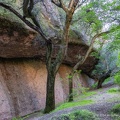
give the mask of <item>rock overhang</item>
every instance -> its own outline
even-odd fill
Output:
[[[46,50],[45,43],[42,37],[38,35],[35,31],[25,26],[18,22],[15,22],[3,17],[0,17],[0,55],[1,58],[6,58],[8,59],[13,58],[11,59],[18,58],[22,58],[20,59],[27,58],[38,58],[44,61],[45,61],[45,56]],[[84,56],[89,46],[84,43],[81,42],[71,41],[68,46],[68,52],[67,56],[62,63],[67,64],[73,67],[78,61],[78,57],[79,55]],[[94,57],[90,56],[82,66],[80,66],[80,69],[82,69],[82,71],[88,74],[89,74],[94,67],[96,60]],[[54,59],[56,55],[59,48],[55,47],[55,53],[53,56]]]

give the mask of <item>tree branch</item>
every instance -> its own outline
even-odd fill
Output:
[[[59,0],[59,3],[58,3],[53,0],[50,1],[53,3],[57,6],[61,8],[66,12],[68,12],[68,10],[64,4],[63,4],[62,0]]]
[[[77,9],[82,6],[85,2],[88,2],[88,0],[82,0],[80,4],[77,5],[76,9]]]
[[[71,0],[69,3],[68,8],[71,9],[73,7],[74,1],[75,0]]]
[[[34,25],[30,22],[27,20],[20,14],[14,9],[12,7],[5,4],[1,2],[0,1],[0,6],[1,6],[6,9],[8,10],[14,14],[20,19],[27,25],[31,28],[37,32],[43,37],[46,42],[48,41],[48,39],[42,31],[40,27],[39,29],[39,27]]]
[[[103,35],[111,33],[115,31],[115,29],[118,29],[116,30],[120,29],[120,26],[115,27],[117,28],[113,28],[111,30],[103,32],[97,34],[92,38],[91,43],[88,50],[87,51],[84,57],[81,58],[76,64],[73,68],[72,72],[71,73],[78,69],[78,67],[84,63],[90,54],[92,50],[94,42],[95,42],[96,38],[103,36]]]
[[[81,58],[78,62],[73,68],[72,72],[74,72],[77,68],[78,70],[78,67],[84,63],[90,54],[92,50],[94,42],[95,42],[96,38],[103,36],[102,35],[110,33],[110,31],[104,31],[106,32],[102,32],[98,34],[97,34],[92,38],[90,46],[86,53],[84,57]]]
[[[111,32],[109,31],[104,31],[106,32],[102,32],[98,34],[97,34],[92,38],[90,46],[82,62],[82,65],[84,63],[91,52],[93,47],[94,41],[95,43],[96,38],[103,36],[105,34],[107,34]]]

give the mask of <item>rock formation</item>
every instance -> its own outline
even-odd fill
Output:
[[[0,20],[0,107],[0,120],[9,120],[13,117],[18,116],[23,116],[42,109],[45,107],[46,82],[46,78],[47,72],[46,74],[45,59],[45,54],[46,50],[44,40],[34,31],[29,28],[19,21],[14,20],[12,17],[8,16],[1,15]],[[78,55],[84,56],[88,48],[88,46],[82,41],[80,36],[71,30],[72,34],[70,38],[71,42],[69,44],[67,57],[64,59],[63,64],[60,68],[56,78],[55,88],[56,100],[56,104],[62,102],[66,100],[68,95],[68,83],[67,76],[71,69],[75,64],[78,60]],[[62,23],[57,15],[55,6],[52,5],[49,0],[44,3],[36,3],[41,5],[40,21],[44,31],[47,35],[51,35],[50,37],[59,39],[60,36],[58,27],[62,27]],[[74,88],[78,88],[77,87],[78,82],[84,85],[84,87],[88,87],[93,81],[87,77],[84,73],[89,75],[94,66],[97,60],[93,57],[88,57],[85,63],[80,68],[83,72],[82,74],[74,79]],[[57,48],[55,44],[53,60],[57,53]],[[47,11],[45,5],[48,5]],[[45,26],[46,21],[48,24]],[[51,13],[47,12],[51,10]],[[44,20],[42,22],[41,18]]]

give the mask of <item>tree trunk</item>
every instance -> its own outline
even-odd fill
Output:
[[[55,109],[55,93],[54,95],[55,91],[54,93],[55,79],[56,73],[51,69],[53,68],[49,68],[48,70],[47,83],[46,96],[46,106],[44,111],[45,113],[49,113],[51,111]]]
[[[99,80],[98,82],[97,89],[98,89],[102,88],[102,84],[104,81],[103,80]]]
[[[108,76],[109,78],[112,71],[110,69],[108,72],[103,74],[99,80],[98,82],[97,89],[102,88],[102,84],[105,80],[106,78],[107,80]]]
[[[47,76],[47,80],[46,95],[46,104],[45,108],[44,113],[48,113],[53,110],[55,109],[55,97],[54,92],[55,82],[55,78],[58,70],[61,64],[64,57],[65,49],[66,48],[62,46],[62,48],[61,46],[55,60],[52,60],[53,46],[52,42],[50,41],[48,42],[47,43],[47,47],[46,56],[46,60]]]
[[[68,100],[69,102],[73,101],[73,77],[72,75],[69,79],[69,96]]]

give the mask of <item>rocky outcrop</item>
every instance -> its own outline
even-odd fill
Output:
[[[45,64],[38,59],[34,60],[27,59],[25,60],[21,59],[18,59],[14,60],[0,60],[0,108],[0,120],[9,120],[13,117],[18,116],[23,116],[27,114],[29,114],[42,109],[45,107],[46,87],[46,77],[47,73],[46,69]],[[56,77],[55,90],[55,95],[56,101],[55,99],[56,104],[60,103],[66,100],[67,98],[69,89],[68,88],[68,83],[67,76],[71,69],[71,68],[63,64],[60,68],[58,73]],[[77,84],[80,84],[85,87],[88,87],[88,81],[92,81],[85,75],[83,73],[80,77],[79,75],[74,78],[74,88],[76,89],[80,86]]]
[[[3,58],[35,58],[35,57],[39,58],[44,61],[45,61],[45,55],[46,49],[44,41],[36,32],[31,30],[32,29],[26,29],[20,24],[15,22],[11,22],[11,21],[4,18],[0,18],[0,22],[2,23],[0,26],[0,57]],[[80,44],[73,42],[75,43],[70,43],[68,47],[68,54],[66,58],[64,59],[63,63],[73,66],[75,65],[78,60],[78,57],[79,55],[84,56],[88,48],[88,46],[84,44]],[[89,57],[86,61],[84,65],[80,66],[80,70],[81,68],[85,73],[89,74],[90,72],[93,68],[96,61],[94,57]],[[54,48],[54,52],[53,59],[56,55],[58,50],[57,44]]]

